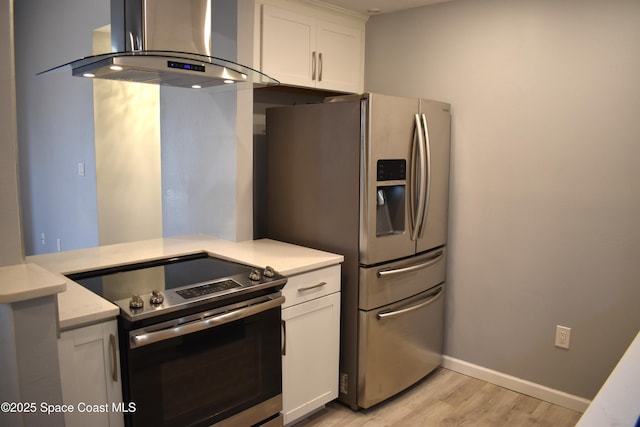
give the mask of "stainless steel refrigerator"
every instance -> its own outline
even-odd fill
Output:
[[[329,98],[322,103],[267,109],[267,176],[266,231],[270,238],[343,254],[341,308],[340,392],[339,399],[354,409],[371,407],[417,382],[441,364],[443,346],[450,137],[450,105],[445,103],[415,98],[404,98],[369,93]]]

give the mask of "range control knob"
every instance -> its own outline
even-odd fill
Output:
[[[259,281],[261,278],[261,274],[259,270],[255,269],[251,271],[251,272],[249,275],[249,279],[252,281]]]
[[[155,305],[162,304],[164,300],[164,298],[163,294],[155,290],[153,290],[151,294],[150,301],[151,304]]]
[[[270,278],[274,277],[275,273],[275,270],[270,266],[266,266],[263,272],[263,275],[268,278]]]
[[[133,294],[130,300],[129,304],[130,308],[135,309],[139,309],[143,307],[144,303],[142,298],[137,294]]]

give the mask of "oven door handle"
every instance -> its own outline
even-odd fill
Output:
[[[138,333],[130,337],[130,345],[132,349],[169,339],[197,332],[215,327],[251,316],[282,305],[285,300],[284,296],[278,296],[277,298],[271,299],[266,302],[247,306],[241,308],[173,327],[156,331]]]

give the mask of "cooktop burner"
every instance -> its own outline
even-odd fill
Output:
[[[121,310],[121,315],[129,320],[139,320],[216,301],[244,295],[248,298],[258,291],[270,290],[275,291],[280,290],[286,282],[286,278],[269,267],[261,269],[213,257],[205,253],[187,255],[114,267],[68,275],[73,280],[99,295],[117,304]]]

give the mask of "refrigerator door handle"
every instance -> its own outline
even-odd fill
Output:
[[[411,221],[412,225],[411,236],[411,240],[417,240],[421,229],[424,215],[427,178],[425,173],[426,165],[426,159],[424,135],[422,128],[422,121],[419,114],[415,114],[415,127],[412,151],[411,166],[411,176],[412,184],[416,187],[411,189],[410,193],[411,209]],[[418,198],[416,203],[416,193]]]
[[[416,185],[416,173],[417,152],[419,120],[416,120],[412,140],[410,159],[410,183],[409,196],[410,228],[410,236],[411,240],[414,240],[415,230],[417,229],[416,220],[416,189],[414,188]]]
[[[392,311],[387,311],[379,313],[375,316],[379,320],[381,320],[410,312],[420,309],[431,304],[441,297],[443,289],[443,285],[440,285],[431,293],[427,297],[427,299],[417,304],[403,309]]]
[[[401,274],[411,272],[425,268],[426,268],[440,261],[444,254],[442,250],[436,252],[433,257],[424,263],[416,264],[406,267],[395,269],[384,270],[378,271],[377,276],[380,278],[391,276],[397,274]]]
[[[424,215],[421,220],[420,223],[419,237],[421,238],[424,233],[424,225],[426,224],[428,212],[431,189],[431,150],[429,134],[427,121],[426,114],[423,113],[421,116],[422,126],[422,130],[424,133],[424,137],[426,152],[426,174],[425,172],[426,180],[426,189],[425,193],[423,213]]]

